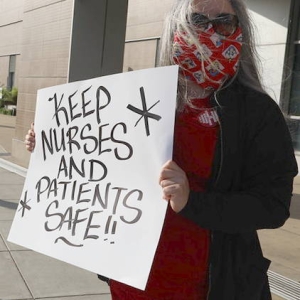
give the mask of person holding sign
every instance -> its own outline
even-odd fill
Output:
[[[162,189],[163,196],[169,203],[164,225],[145,292],[113,280],[109,281],[113,300],[125,299],[136,300],[186,299],[191,300],[266,300],[271,298],[267,275],[270,261],[263,257],[256,230],[281,227],[289,216],[293,179],[298,172],[290,136],[282,114],[276,103],[266,94],[260,82],[256,64],[253,37],[248,12],[242,0],[176,0],[174,6],[167,19],[161,43],[161,66],[178,64],[180,69],[176,123],[175,127],[173,160],[165,163],[158,179]],[[34,130],[32,127],[26,137],[26,146],[29,151],[33,151],[35,143]]]

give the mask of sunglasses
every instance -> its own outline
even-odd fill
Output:
[[[238,27],[239,23],[238,17],[236,15],[230,14],[222,14],[218,15],[215,19],[210,19],[206,16],[202,14],[198,13],[192,13],[191,18],[192,25],[201,30],[206,30],[211,23],[214,30],[214,31],[220,35],[227,37],[233,34],[234,34]]]

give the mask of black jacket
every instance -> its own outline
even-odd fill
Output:
[[[263,257],[256,230],[267,228],[276,228],[282,226],[289,216],[289,210],[292,193],[293,178],[297,173],[297,166],[290,136],[285,120],[278,106],[268,95],[257,92],[236,82],[230,87],[218,93],[216,97],[220,106],[218,110],[221,125],[220,134],[214,160],[212,177],[206,192],[195,192],[191,191],[187,205],[180,213],[200,226],[211,230],[212,236],[210,255],[210,279],[209,300],[266,300],[271,299],[266,271],[269,267],[270,261]]]

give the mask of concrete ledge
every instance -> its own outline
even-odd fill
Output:
[[[13,172],[23,177],[26,177],[27,171],[27,169],[15,164],[4,159],[1,159],[0,157],[0,167],[12,172]]]

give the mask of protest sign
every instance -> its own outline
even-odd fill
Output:
[[[10,232],[8,240],[12,242],[77,266],[141,289],[145,287],[162,228],[167,202],[162,199],[162,191],[158,181],[161,168],[166,161],[172,158],[173,136],[177,88],[178,66],[170,66],[107,76],[38,90],[35,122],[36,146],[31,158],[21,198]]]

